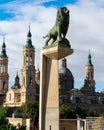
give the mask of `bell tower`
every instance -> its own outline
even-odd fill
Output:
[[[84,83],[80,90],[82,90],[80,91],[87,95],[90,95],[95,92],[95,86],[94,73],[94,67],[92,63],[90,51],[89,50],[88,61],[85,67],[85,76]]]
[[[6,49],[5,38],[3,38],[2,51],[1,49],[0,60],[0,92],[4,93],[2,94],[6,94],[6,93],[8,89],[8,82],[9,78],[8,71],[8,57],[6,53]]]
[[[34,63],[35,59],[34,61],[35,57],[34,58],[35,49],[33,45],[32,44],[31,36],[32,37],[30,30],[30,26],[29,25],[29,30],[27,36],[27,40],[26,44],[23,49],[23,60],[22,75],[22,96],[21,94],[22,98],[22,102],[31,101],[35,100],[35,68]]]
[[[90,80],[89,85],[91,86],[95,86],[94,73],[94,68],[92,63],[90,51],[89,50],[88,61],[85,67],[85,77],[89,82]]]

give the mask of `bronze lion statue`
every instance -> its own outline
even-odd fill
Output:
[[[68,28],[69,24],[69,11],[66,7],[62,7],[58,9],[56,19],[55,25],[54,25],[47,35],[42,38],[47,38],[45,44],[46,45],[48,45],[49,41],[52,40],[51,44],[55,42],[53,41],[57,41],[55,40],[65,38]]]

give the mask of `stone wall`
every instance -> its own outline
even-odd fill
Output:
[[[21,125],[26,126],[26,130],[30,130],[30,119],[17,118],[6,118],[10,121],[8,122],[15,126]]]
[[[77,130],[77,120],[75,119],[60,119],[60,129],[58,130]]]
[[[87,130],[104,130],[104,118],[102,117],[87,117],[84,121],[83,119],[84,123],[84,128],[82,129]],[[77,130],[77,119],[60,119],[59,121],[60,127],[59,125],[59,130]],[[26,130],[30,130],[30,123],[31,125],[30,119],[15,118],[8,118],[9,122],[14,125],[17,126],[19,124],[25,126],[26,126]]]
[[[86,130],[104,130],[104,117],[87,117],[86,120]]]

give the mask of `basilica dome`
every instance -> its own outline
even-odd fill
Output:
[[[65,91],[69,91],[74,88],[74,78],[71,71],[67,68],[66,58],[65,60],[65,58],[61,60],[61,65],[59,71],[59,78],[60,90]]]
[[[68,76],[73,78],[73,76],[71,72],[68,68],[64,68],[64,70],[62,67],[59,71],[59,76]]]
[[[72,72],[68,69],[66,63],[66,59],[64,59],[66,58],[62,59],[61,64],[61,66],[59,70],[59,76],[68,76],[73,78]]]

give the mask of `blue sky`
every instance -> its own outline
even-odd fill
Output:
[[[29,4],[33,2],[34,3],[37,5],[38,4],[40,4],[46,7],[54,6],[54,7],[58,8],[62,6],[65,6],[70,3],[73,4],[77,2],[77,0],[68,0],[70,1],[64,0],[66,1],[62,0],[38,0],[40,1],[36,0],[37,1],[33,0],[28,0],[30,1],[26,0],[2,0],[0,1],[1,9],[0,7],[0,12],[1,16],[0,14],[1,17],[0,18],[1,20],[8,19],[15,17],[15,16],[12,11],[14,10],[13,7],[15,8],[16,3],[19,7],[20,6],[25,4]]]
[[[73,55],[67,57],[67,65],[68,67],[72,72],[75,79],[75,87],[80,87],[83,83],[85,74],[85,66],[87,62],[88,52],[89,54],[89,49],[91,50],[92,60],[94,67],[94,78],[96,82],[96,91],[101,91],[104,87],[104,61],[103,63],[104,55],[104,20],[104,0],[91,0],[0,0],[0,45],[2,44],[3,40],[3,35],[5,35],[5,40],[7,47],[7,52],[9,59],[9,75],[10,83],[14,83],[14,79],[16,75],[17,70],[21,79],[22,57],[22,51],[24,44],[25,46],[27,36],[28,28],[29,24],[30,24],[32,35],[32,40],[36,50],[35,55],[36,55],[35,62],[36,69],[38,65],[39,67],[40,61],[40,52],[42,48],[44,45],[44,39],[41,37],[44,36],[48,32],[53,25],[55,20],[57,9],[61,6],[66,6],[69,8],[70,12],[70,22],[69,29],[67,35],[67,37],[70,41],[71,45],[74,50],[74,51]]]

